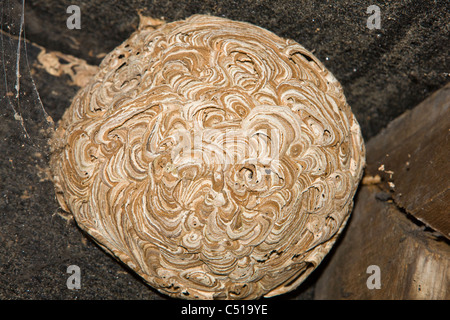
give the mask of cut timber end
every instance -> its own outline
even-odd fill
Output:
[[[431,96],[412,110],[405,113],[390,123],[382,132],[367,143],[367,157],[366,178],[359,191],[351,218],[340,242],[325,262],[315,289],[315,299],[415,299],[446,300],[450,299],[450,250],[449,242],[450,226],[450,168],[449,164],[450,154],[449,142],[450,138],[450,84]],[[379,271],[379,288],[370,288],[368,282],[371,275],[369,266],[376,266]],[[376,176],[381,177],[375,183],[371,183]]]
[[[405,113],[390,123],[382,132],[367,143],[367,174],[374,175],[379,174],[386,183],[386,190],[392,189],[395,203],[424,224],[450,239],[450,168],[449,164],[450,154],[450,83],[420,104],[412,110]]]
[[[397,208],[393,202],[378,201],[377,194],[381,190],[376,186],[363,186],[360,190],[355,208],[344,236],[322,273],[315,287],[315,299],[339,299],[364,300],[373,299],[412,300],[416,299],[439,300],[445,300],[450,299],[450,252],[448,243],[444,241],[438,241],[421,226],[416,224]],[[367,268],[372,265],[378,266],[380,271],[380,289],[369,289],[367,285],[368,279],[371,275]]]

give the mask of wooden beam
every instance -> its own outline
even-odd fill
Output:
[[[354,209],[348,225],[343,235],[320,269],[321,273],[315,287],[315,299],[450,299],[450,250],[449,241],[450,227],[449,200],[450,118],[450,85],[447,85],[415,108],[396,119],[386,128],[366,144],[367,154],[367,163],[366,174],[356,199]]]
[[[387,127],[367,143],[367,164],[366,173],[371,176],[380,175],[384,183],[384,188],[391,191],[395,203],[426,225],[450,239],[450,98],[450,83],[431,96],[412,110],[408,111],[390,123]]]
[[[450,256],[449,245],[444,241],[438,241],[432,233],[424,231],[423,227],[416,224],[402,212],[398,208],[391,200],[385,200],[384,192],[376,186],[363,186],[359,193],[353,215],[342,240],[332,253],[315,286],[315,299],[364,300],[380,299],[385,300],[410,300],[415,299],[446,300],[450,299]],[[375,279],[370,279],[377,276],[371,267],[379,268],[380,289],[373,287]]]

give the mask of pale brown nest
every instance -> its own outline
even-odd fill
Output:
[[[197,15],[185,20],[162,25],[156,29],[143,26],[122,44],[105,57],[97,74],[78,93],[63,118],[52,142],[54,146],[51,163],[58,199],[63,209],[72,212],[79,226],[94,238],[100,245],[135,271],[160,292],[176,297],[192,299],[252,299],[277,295],[293,290],[314,270],[331,248],[349,216],[364,164],[364,147],[359,126],[346,101],[339,83],[317,58],[296,42],[283,39],[264,29],[245,23],[209,16]]]

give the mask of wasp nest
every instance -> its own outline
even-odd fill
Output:
[[[80,90],[65,113],[53,140],[54,149],[51,161],[57,196],[62,208],[72,213],[77,223],[105,249],[132,269],[159,291],[174,297],[193,299],[251,299],[274,296],[293,290],[311,273],[331,248],[349,216],[364,164],[364,147],[359,126],[346,101],[339,83],[317,58],[296,42],[283,39],[266,30],[249,24],[210,16],[196,15],[186,20],[165,24],[156,29],[143,26],[122,44],[105,57],[98,72],[85,87]]]

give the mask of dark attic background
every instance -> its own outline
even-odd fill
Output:
[[[122,42],[137,28],[139,21],[138,13],[171,22],[197,13],[214,15],[252,23],[265,28],[283,37],[294,39],[316,55],[343,85],[347,99],[361,126],[366,141],[378,134],[387,124],[405,111],[414,107],[449,81],[449,1],[324,1],[206,0],[202,1],[182,0],[107,1],[103,0],[3,0],[0,4],[1,21],[0,118],[0,299],[168,299],[149,287],[106,254],[80,231],[72,220],[61,212],[55,198],[52,184],[48,178],[48,152],[47,139],[78,89],[67,74],[52,75],[39,65],[37,58],[41,50],[58,51],[85,60],[90,64],[98,65],[104,55]],[[275,299],[315,299],[315,285],[332,256],[331,253],[306,282],[295,291]],[[78,265],[81,271],[81,290],[68,290],[66,283],[68,276],[67,267],[71,265]],[[66,10],[72,4],[81,8],[81,29],[68,30],[66,22],[70,15]],[[372,13],[366,10],[371,4],[380,7],[381,29],[368,29],[367,22]]]

